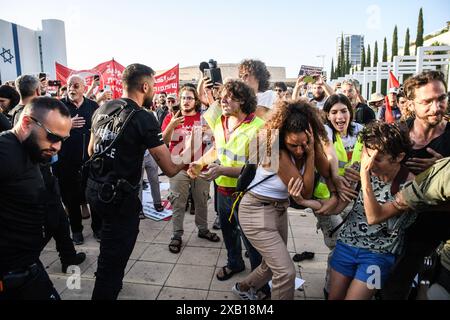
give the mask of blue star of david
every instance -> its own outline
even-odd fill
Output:
[[[15,57],[11,54],[11,50],[10,49],[6,50],[6,49],[2,47],[2,52],[0,54],[4,61],[4,63],[8,63],[12,64],[12,59]]]

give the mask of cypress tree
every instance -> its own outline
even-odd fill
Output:
[[[365,51],[365,47],[363,44],[361,51],[361,71],[363,71],[366,65],[365,64],[366,60]]]
[[[405,37],[404,54],[405,56],[410,55],[410,36],[409,29],[408,27],[406,33]]]
[[[378,45],[376,40],[374,48],[374,57],[373,66],[376,67],[377,67],[378,59]],[[375,93],[376,89],[376,86],[372,86],[372,93]]]
[[[370,67],[372,66],[371,61],[371,55],[370,44],[368,45],[367,54],[367,60],[366,64],[369,68]]]
[[[343,33],[342,32],[341,37],[340,60],[339,71],[340,69],[339,76],[345,76],[345,49]]]
[[[334,68],[334,58],[332,58],[331,67],[330,76],[330,80],[331,80],[335,79]]]
[[[419,12],[418,24],[417,29],[417,36],[415,44],[415,52],[417,55],[417,48],[421,46],[423,46],[423,31],[424,33],[423,24],[423,12],[422,7]]]
[[[393,36],[392,44],[392,48],[391,61],[395,58],[393,57],[398,55],[398,35],[397,24],[394,29]]]
[[[348,74],[350,73],[351,66],[350,55],[350,50],[349,52],[350,44],[347,48],[346,53],[346,59],[345,63],[346,67],[345,69],[345,73]]]

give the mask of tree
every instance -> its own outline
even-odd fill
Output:
[[[363,71],[366,65],[365,64],[366,60],[365,51],[365,47],[363,44],[361,51],[361,71]]]
[[[341,40],[340,57],[340,62],[339,69],[340,71],[339,76],[345,76],[345,49],[343,33],[341,35]]]
[[[392,46],[391,57],[391,61],[393,61],[394,57],[398,55],[398,35],[397,24],[394,29],[393,35]]]
[[[373,66],[376,67],[378,62],[378,45],[376,40],[374,48],[374,55]],[[372,86],[372,93],[375,93],[376,89],[376,86]]]
[[[382,60],[383,62],[387,62],[388,58],[387,51],[387,41],[385,36],[383,44],[383,49]],[[381,83],[381,93],[385,94],[387,90],[387,80],[382,80]]]
[[[404,54],[406,56],[410,55],[410,36],[409,29],[408,27],[406,33],[405,37]]]
[[[423,46],[423,31],[424,33],[423,24],[423,10],[424,9],[420,8],[418,21],[417,32],[417,36],[415,44],[415,54],[417,54],[417,48]]]
[[[334,63],[334,58],[332,58],[331,67],[330,76],[330,80],[336,79],[335,78]]]
[[[370,67],[372,66],[371,61],[371,54],[370,45],[369,43],[367,50],[366,64],[369,68]]]

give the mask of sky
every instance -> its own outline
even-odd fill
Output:
[[[299,0],[246,0],[209,1],[203,0],[122,1],[117,0],[39,1],[0,0],[0,18],[33,29],[40,29],[42,19],[60,19],[65,21],[68,65],[71,69],[84,69],[91,68],[113,57],[124,66],[138,62],[148,65],[155,70],[166,70],[179,63],[181,67],[195,65],[212,58],[221,63],[238,63],[245,58],[260,59],[270,66],[286,66],[287,77],[296,77],[301,65],[325,66],[328,71],[336,50],[336,38],[341,34],[364,34],[366,47],[370,43],[373,55],[374,42],[378,41],[380,58],[383,39],[387,37],[388,51],[390,51],[394,25],[398,26],[399,47],[403,46],[406,28],[410,28],[411,41],[415,41],[419,9],[423,6],[425,34],[438,30],[446,25],[446,21],[450,21],[450,0],[384,0],[378,1],[356,0],[345,1]]]

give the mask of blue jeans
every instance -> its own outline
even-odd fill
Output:
[[[234,214],[230,222],[228,219],[230,214],[233,203],[235,199],[231,196],[226,196],[218,192],[217,195],[217,204],[222,233],[227,252],[227,267],[232,270],[240,270],[244,268],[244,262],[242,258],[241,236],[248,253],[251,266],[251,270],[253,270],[261,264],[262,257],[250,243],[243,233],[240,230],[237,212],[238,205],[236,205]]]

